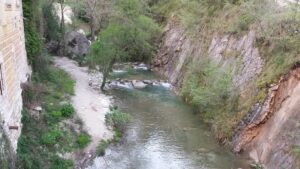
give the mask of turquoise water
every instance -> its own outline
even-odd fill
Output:
[[[199,116],[195,114],[191,106],[185,103],[177,96],[167,88],[154,86],[143,89],[126,89],[122,88],[113,90],[112,93],[116,99],[116,103],[122,111],[127,112],[132,116],[132,121],[128,124],[128,128],[124,136],[124,140],[119,144],[110,146],[104,157],[97,158],[91,168],[96,169],[106,168],[113,169],[207,169],[228,169],[247,168],[247,161],[233,154],[228,150],[218,144],[211,134],[207,125],[202,122]],[[142,77],[146,79],[154,79],[159,77],[148,72],[138,72],[133,74],[123,74],[124,77],[133,79]],[[115,75],[116,78],[121,76]]]

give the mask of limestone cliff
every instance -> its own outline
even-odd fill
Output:
[[[232,141],[232,146],[235,152],[246,152],[255,162],[263,164],[265,168],[275,169],[279,166],[282,168],[296,168],[297,162],[295,152],[298,152],[300,144],[300,133],[298,132],[299,124],[296,119],[300,119],[300,69],[296,66],[288,73],[282,76],[277,83],[269,86],[266,98],[261,101],[253,99],[262,91],[257,86],[257,82],[265,67],[266,61],[262,56],[256,42],[258,39],[256,30],[252,29],[243,35],[239,36],[228,34],[219,34],[216,32],[212,37],[207,50],[203,50],[204,44],[199,40],[190,38],[185,32],[183,28],[172,17],[166,26],[158,54],[152,61],[152,68],[167,77],[178,93],[180,92],[184,79],[187,74],[190,63],[203,59],[207,56],[213,61],[218,64],[221,69],[230,67],[232,71],[233,76],[232,80],[236,91],[239,91],[240,99],[240,108],[244,102],[251,100],[252,108],[243,114],[243,118],[236,126]]]

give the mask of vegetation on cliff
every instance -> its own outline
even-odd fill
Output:
[[[280,76],[286,73],[292,68],[300,62],[299,47],[300,43],[299,38],[300,5],[294,4],[283,7],[278,5],[275,1],[263,0],[243,1],[245,0],[219,0],[215,1],[205,0],[182,1],[178,0],[170,1],[160,0],[162,1],[153,1],[152,8],[156,14],[156,18],[164,23],[171,20],[179,24],[185,31],[188,38],[192,41],[194,45],[201,49],[199,56],[192,56],[193,59],[185,63],[186,71],[182,88],[182,95],[202,112],[205,120],[211,123],[217,137],[223,141],[229,141],[233,134],[235,128],[244,116],[249,111],[251,106],[258,102],[263,102],[266,97],[268,86],[278,80]],[[265,63],[262,72],[250,82],[245,92],[244,90],[242,96],[238,88],[229,82],[235,75],[235,71],[222,68],[221,63],[211,67],[212,58],[209,55],[209,48],[214,37],[228,35],[235,37],[242,37],[247,34],[251,30],[256,31],[256,45]],[[230,53],[223,53],[224,57],[231,58],[239,57],[239,53],[232,52]]]
[[[18,141],[17,158],[17,168],[32,169],[48,168],[65,169],[73,167],[73,160],[65,158],[64,154],[68,152],[73,152],[85,148],[90,141],[90,136],[83,131],[82,123],[79,118],[74,115],[74,109],[70,103],[70,98],[74,93],[74,81],[62,70],[56,68],[51,65],[51,59],[44,48],[44,43],[53,40],[59,40],[61,35],[61,31],[57,23],[57,16],[53,14],[52,2],[40,0],[25,0],[23,3],[24,17],[26,18],[24,22],[27,53],[33,68],[33,72],[31,82],[22,86],[23,90],[22,96],[24,104],[22,122],[23,126],[21,135]]]

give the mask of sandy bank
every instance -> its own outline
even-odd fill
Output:
[[[89,152],[95,151],[96,147],[101,139],[108,139],[112,137],[112,134],[110,130],[108,130],[105,124],[105,114],[109,111],[109,107],[111,100],[109,96],[103,94],[96,90],[92,89],[89,85],[89,79],[91,79],[91,75],[88,73],[88,69],[85,67],[79,67],[76,62],[65,57],[55,57],[54,60],[55,66],[59,67],[69,73],[76,83],[75,88],[75,95],[72,99],[72,103],[78,115],[82,120],[84,124],[84,127],[89,134],[90,134],[92,139],[91,143],[85,150],[86,153],[91,153]]]

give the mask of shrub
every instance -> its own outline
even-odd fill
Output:
[[[79,148],[81,148],[81,149],[86,147],[90,142],[91,140],[90,141],[90,136],[87,134],[80,134],[77,139],[76,143],[78,144]]]
[[[62,117],[62,113],[59,111],[53,111],[51,114],[53,117],[58,118]]]
[[[65,117],[71,117],[75,111],[74,107],[70,104],[64,104],[61,109],[62,116]]]
[[[55,128],[52,129],[46,133],[42,135],[42,143],[46,145],[55,145],[59,139],[63,137],[64,135],[59,129]]]
[[[130,121],[130,115],[126,113],[121,112],[119,109],[112,109],[110,113],[106,114],[105,118],[106,122],[107,125],[111,126],[120,131],[124,131],[125,128],[127,123]]]
[[[45,3],[44,3],[42,7],[43,16],[44,16],[45,27],[45,31],[44,35],[47,41],[53,40],[58,41],[61,36],[60,31],[60,27],[58,22],[59,20],[58,16],[56,15],[54,7],[52,2],[50,1]]]
[[[60,157],[56,155],[52,157],[51,160],[51,165],[50,169],[69,169],[73,168],[73,164],[74,165],[72,160],[68,160],[60,158]]]
[[[220,67],[209,61],[203,61],[199,64],[196,64],[192,66],[187,77],[184,80],[184,81],[181,93],[186,100],[195,106],[198,110],[202,114],[205,121],[211,123],[216,135],[219,139],[225,139],[230,137],[235,123],[233,115],[231,113],[236,111],[236,108],[238,100],[238,96],[233,92],[232,87],[233,87],[232,80],[231,71]]]
[[[103,140],[102,139],[97,147],[97,154],[100,156],[104,156],[105,155],[105,151],[110,144],[110,141]]]
[[[242,14],[241,16],[237,17],[233,24],[230,25],[231,28],[229,28],[231,33],[240,33],[246,31],[250,30],[249,29],[250,23],[251,25],[254,21],[254,20],[253,16],[252,16],[248,14]]]

